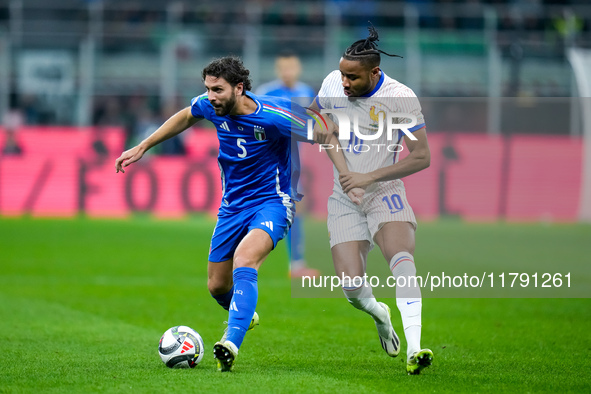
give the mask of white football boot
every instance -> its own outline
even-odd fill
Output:
[[[388,318],[384,323],[375,322],[376,326],[379,336],[382,347],[387,354],[392,357],[396,357],[400,351],[400,341],[392,325],[391,320],[391,312],[389,306],[381,302],[377,302],[381,307],[387,311]]]

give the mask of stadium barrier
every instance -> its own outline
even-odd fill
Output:
[[[205,212],[215,216],[221,197],[221,185],[216,157],[218,149],[216,134],[210,129],[195,129],[187,133],[184,140],[188,152],[186,156],[147,156],[121,174],[115,174],[114,160],[124,149],[124,132],[117,128],[98,129],[94,128],[46,127],[42,128],[26,127],[19,131],[16,138],[23,151],[21,155],[0,155],[0,215],[7,216],[23,215],[69,217],[83,213],[92,217],[126,217],[135,212],[148,212],[160,218],[181,218],[190,213]],[[431,220],[443,215],[454,215],[470,221],[493,221],[501,219],[512,221],[556,221],[571,222],[577,220],[580,198],[582,158],[582,142],[580,137],[527,135],[493,136],[482,134],[439,133],[430,131],[429,140],[432,156],[430,168],[404,179],[409,201],[420,220]],[[302,183],[305,195],[304,202],[307,212],[318,217],[326,217],[326,200],[332,191],[332,165],[325,153],[319,153],[318,146],[305,144],[301,148],[302,164]],[[4,146],[5,132],[0,134],[0,147]]]

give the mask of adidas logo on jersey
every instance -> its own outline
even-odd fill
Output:
[[[220,129],[221,128],[227,131],[230,131],[229,127],[226,121],[225,121],[220,125]]]
[[[263,225],[267,227],[272,231],[273,231],[273,222],[271,221],[264,221],[266,222],[261,222],[261,225]]]

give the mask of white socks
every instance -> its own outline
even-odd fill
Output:
[[[401,314],[405,335],[407,342],[407,357],[420,350],[421,328],[421,311],[422,305],[420,288],[416,281],[416,270],[413,257],[409,252],[400,252],[394,256],[390,262],[390,268],[396,281],[396,296],[398,308]]]
[[[377,323],[382,323],[389,319],[388,313],[383,307],[379,305],[372,293],[371,287],[364,281],[360,287],[356,288],[351,288],[343,287],[343,292],[352,306],[367,313],[372,316]]]
[[[416,281],[416,270],[413,256],[407,252],[400,252],[394,256],[390,262],[390,268],[396,281],[396,303],[401,315],[405,335],[407,342],[407,358],[420,350],[421,330],[421,317],[422,301],[420,288]],[[379,305],[372,293],[371,287],[364,281],[360,287],[356,288],[343,287],[343,292],[352,306],[369,314],[378,323],[384,323],[389,317],[387,311]]]

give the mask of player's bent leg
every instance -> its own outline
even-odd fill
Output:
[[[366,257],[370,249],[370,245],[368,241],[351,241],[334,245],[331,250],[336,273],[340,278],[345,280],[342,284],[344,294],[352,306],[369,314],[374,320],[378,333],[381,345],[388,355],[395,358],[399,354],[400,346],[400,341],[391,324],[390,311],[389,307],[385,304],[377,301],[373,295],[371,288],[364,280]]]
[[[392,357],[396,357],[400,351],[400,340],[392,325],[391,320],[390,308],[385,304],[381,302],[377,302],[373,295],[369,285],[363,281],[361,286],[357,288],[349,288],[343,287],[343,291],[349,302],[352,306],[369,314],[374,320],[380,341],[381,346],[386,353]]]
[[[421,339],[422,317],[422,300],[420,287],[417,280],[416,274],[416,270],[413,256],[407,252],[399,252],[390,260],[390,268],[396,280],[396,298],[397,306],[401,314],[403,326],[407,343],[407,358],[410,358],[415,353],[421,349],[420,344]]]
[[[232,269],[233,260],[232,259],[219,263],[209,262],[208,271],[208,288],[212,296],[224,309],[229,310],[233,293],[233,282],[231,273]],[[251,330],[259,324],[260,319],[257,313],[255,312],[251,320],[248,330]],[[226,325],[220,342],[225,342],[226,340],[228,330]]]
[[[249,267],[239,267],[234,270],[234,293],[229,311],[229,315],[227,333],[224,344],[228,347],[227,344],[231,343],[235,348],[233,353],[235,358],[253,319],[258,299],[258,273],[256,269]]]
[[[229,310],[231,299],[233,295],[233,281],[232,277],[233,261],[234,260],[230,259],[222,262],[208,262],[208,289],[213,298],[226,310]]]
[[[258,323],[258,317],[255,313],[258,297],[258,269],[275,245],[270,236],[263,230],[255,228],[248,233],[240,243],[235,252],[233,261],[234,265],[233,277],[234,289],[229,311],[229,317],[227,333],[223,341],[216,343],[214,347],[214,356],[218,362],[218,368],[223,372],[231,370],[247,330]]]
[[[390,269],[396,281],[396,292],[397,306],[400,312],[407,343],[407,358],[409,365],[418,365],[413,357],[421,351],[420,347],[422,320],[421,316],[422,310],[422,298],[419,284],[417,280],[415,263],[413,255],[415,243],[414,226],[407,222],[387,222],[376,234],[375,239],[383,254],[389,262]]]
[[[234,254],[233,264],[233,268],[248,267],[258,270],[266,258],[274,247],[274,243],[269,234],[264,230],[257,228],[253,228],[243,239],[238,246]]]
[[[374,237],[375,242],[379,247],[385,259],[388,261],[396,254],[402,251],[406,251],[414,255],[415,245],[415,227],[409,222],[387,222],[377,231]]]
[[[353,278],[361,278],[364,276],[366,268],[366,259],[370,249],[370,243],[367,241],[350,241],[337,244],[331,248],[331,252],[336,275],[340,278],[346,277]]]
[[[386,353],[392,357],[396,357],[400,351],[400,340],[393,327],[391,320],[390,308],[385,303],[377,302],[371,291],[371,289],[364,281],[362,287],[351,289],[343,288],[345,295],[352,306],[369,314],[374,320],[380,341],[381,346]]]

